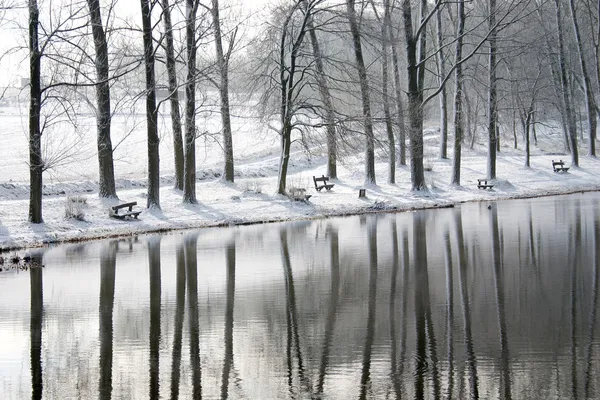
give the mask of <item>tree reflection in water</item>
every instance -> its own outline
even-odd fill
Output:
[[[492,258],[494,274],[496,303],[497,309],[498,322],[501,350],[501,358],[500,363],[501,367],[500,398],[507,400],[512,399],[508,343],[505,312],[504,289],[502,258],[500,240],[500,235],[498,225],[498,217],[496,207],[492,207],[490,214],[490,223],[492,243]]]
[[[118,241],[110,241],[100,256],[100,287],[99,310],[100,367],[99,392],[99,399],[104,400],[111,399],[112,395],[112,378],[113,356],[113,314],[115,290],[116,257],[118,246]]]
[[[461,296],[461,301],[463,321],[464,339],[466,358],[466,362],[468,370],[469,389],[470,389],[469,395],[471,399],[479,399],[479,390],[477,368],[474,350],[471,321],[471,315],[467,277],[467,273],[468,263],[464,241],[462,218],[460,211],[455,209],[454,216],[455,229],[458,243],[459,267],[459,284]]]
[[[594,212],[594,217],[592,222],[593,226],[593,265],[592,288],[592,303],[590,308],[589,317],[588,340],[586,352],[587,356],[586,363],[585,383],[584,390],[586,399],[590,398],[592,374],[593,350],[596,332],[595,328],[597,317],[598,299],[599,295],[598,286],[600,274],[600,219],[597,212],[598,206],[597,203]]]
[[[229,380],[233,362],[233,339],[234,317],[235,283],[235,270],[236,266],[235,239],[231,239],[226,246],[226,266],[227,270],[226,283],[226,307],[225,311],[224,352],[224,361],[222,374],[221,393],[221,399],[228,399]]]
[[[329,305],[325,325],[325,330],[323,342],[323,347],[319,366],[318,377],[315,393],[316,399],[321,399],[323,395],[324,384],[332,341],[334,335],[334,331],[338,304],[340,275],[339,254],[338,228],[330,223],[327,227],[327,233],[329,237],[330,247],[330,262],[331,284],[329,299]]]
[[[188,304],[188,314],[190,343],[189,347],[192,373],[191,375],[192,385],[192,399],[202,399],[202,377],[200,359],[200,343],[198,299],[197,255],[197,244],[198,238],[197,234],[191,234],[184,237],[184,250],[186,269],[186,276]]]
[[[32,400],[37,400],[42,399],[43,389],[42,360],[41,362],[42,344],[43,304],[43,297],[42,260],[41,254],[36,254],[31,258],[36,268],[30,268],[30,350],[31,372],[31,385],[32,389],[31,396]]]
[[[286,328],[287,336],[286,349],[287,373],[289,392],[292,397],[296,396],[296,389],[293,383],[294,369],[294,359],[296,359],[298,366],[298,374],[301,386],[308,394],[312,393],[309,380],[306,375],[299,336],[298,317],[296,301],[296,295],[288,242],[288,233],[286,228],[281,228],[280,233],[281,253],[284,275],[286,302]]]
[[[150,288],[150,326],[149,341],[150,345],[149,358],[150,388],[149,399],[159,399],[159,350],[161,330],[160,326],[161,316],[161,265],[160,246],[161,238],[158,236],[154,236],[148,239],[149,276]]]
[[[176,250],[176,306],[174,320],[174,327],[171,375],[171,400],[177,400],[179,397],[179,392],[181,368],[182,342],[185,304],[186,274],[186,268],[184,248],[184,244],[180,241],[177,245]]]
[[[368,386],[370,382],[370,374],[372,350],[375,333],[375,329],[377,286],[378,265],[377,250],[377,218],[372,218],[367,228],[368,236],[369,275],[369,280],[367,321],[367,325],[362,364],[362,369],[360,385],[360,399],[366,399]]]

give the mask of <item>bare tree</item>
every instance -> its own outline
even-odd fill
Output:
[[[564,106],[566,127],[567,127],[569,143],[571,152],[572,162],[574,166],[579,166],[576,130],[575,119],[572,108],[569,83],[567,72],[567,66],[564,42],[563,24],[562,19],[561,4],[559,0],[554,0],[557,29],[559,75],[561,86],[561,93]]]
[[[578,51],[579,61],[582,75],[587,115],[588,127],[588,140],[589,142],[588,155],[595,156],[595,144],[597,121],[597,114],[593,92],[593,89],[586,65],[586,61],[579,24],[576,12],[575,0],[569,0],[573,27]]]
[[[235,32],[229,44],[229,48],[226,53],[223,48],[222,38],[221,23],[219,13],[219,0],[212,0],[212,6],[211,11],[213,20],[217,65],[220,75],[220,79],[218,86],[220,97],[220,107],[222,123],[223,137],[224,165],[224,179],[229,182],[234,182],[234,161],[229,99],[229,60],[235,39]]]
[[[157,116],[158,110],[156,104],[155,71],[155,60],[152,33],[152,22],[151,20],[152,8],[148,0],[140,0],[142,18],[145,68],[146,84],[146,109],[147,131],[148,167],[148,177],[147,208],[153,208],[160,209],[160,185],[159,162],[159,142],[157,122]]]
[[[439,94],[440,120],[440,159],[447,159],[448,124],[447,97],[446,86],[443,84]],[[444,40],[442,20],[442,12],[444,7],[440,6],[436,13],[437,48],[439,49],[437,53],[437,63],[439,79],[442,85],[441,81],[446,74],[446,62],[444,52]]]
[[[197,51],[196,28],[196,17],[199,4],[199,0],[186,0],[186,55],[187,73],[185,89],[186,93],[185,118],[184,166],[184,186],[183,201],[187,203],[197,204],[196,193],[196,162],[195,145],[196,137],[195,114],[196,103],[195,100],[196,78],[196,57]]]
[[[97,124],[97,139],[99,170],[99,196],[107,198],[117,198],[116,191],[114,173],[113,150],[111,138],[111,112],[108,47],[106,36],[103,25],[102,20],[99,0],[87,0],[89,11],[89,16],[92,28],[92,33],[94,41],[95,51],[96,83],[96,94],[97,108],[96,112]]]
[[[280,110],[281,128],[280,132],[281,142],[281,150],[277,193],[286,194],[287,173],[289,162],[292,132],[295,126],[294,119],[297,113],[303,106],[297,101],[299,93],[302,89],[301,82],[307,71],[308,66],[299,65],[301,55],[300,51],[306,34],[310,16],[315,6],[323,0],[311,0],[303,7],[304,0],[296,0],[287,13],[282,26],[279,47],[279,77],[278,84],[280,92]],[[293,28],[293,19],[299,14],[299,27]]]
[[[496,0],[489,0],[489,11],[488,20],[489,34],[488,41],[489,45],[488,82],[488,147],[487,170],[488,179],[496,179],[496,155],[498,143],[497,120],[497,87],[496,64],[497,42],[496,11]]]
[[[168,79],[168,85],[170,104],[170,110],[173,135],[174,164],[175,170],[175,188],[179,190],[183,190],[184,184],[184,161],[183,148],[182,129],[180,109],[179,88],[177,78],[176,60],[174,46],[173,28],[171,20],[171,7],[168,0],[162,0],[163,17],[165,32],[165,42],[166,64]]]
[[[420,23],[414,31],[410,0],[402,0],[402,10],[405,36],[408,80],[408,99],[409,133],[411,160],[411,181],[413,190],[421,190],[426,189],[423,164],[423,89],[425,69],[426,45],[426,25],[428,20],[427,13],[427,0],[420,0],[421,10]],[[436,0],[434,12],[439,6],[441,0]]]
[[[29,125],[29,160],[30,182],[30,195],[28,220],[33,223],[42,223],[42,182],[43,162],[41,152],[41,135],[40,124],[41,102],[41,54],[39,46],[39,38],[38,34],[39,22],[39,10],[37,0],[29,0],[28,6],[29,16],[29,50],[30,84]]]
[[[367,72],[363,56],[361,40],[361,30],[357,18],[355,8],[355,0],[346,0],[346,6],[349,24],[353,42],[355,59],[355,64],[358,74],[360,86],[365,137],[366,146],[365,155],[365,182],[375,184],[376,182],[374,152],[374,136],[371,109],[371,105]]]
[[[462,140],[464,133],[463,104],[463,74],[462,65],[463,57],[462,53],[463,49],[463,40],[465,25],[465,9],[464,0],[459,0],[455,48],[455,82],[454,115],[454,128],[455,132],[454,143],[454,153],[451,184],[456,185],[460,185],[461,160],[462,144]]]
[[[320,47],[316,29],[314,25],[314,19],[311,15],[308,21],[308,28],[316,70],[316,79],[319,90],[320,97],[323,104],[325,115],[325,120],[327,140],[327,153],[328,157],[327,166],[327,174],[332,179],[337,179],[337,160],[338,154],[337,147],[337,140],[335,116],[335,112],[333,102],[324,68],[323,57]]]

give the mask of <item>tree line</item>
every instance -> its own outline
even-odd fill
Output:
[[[348,154],[363,149],[365,182],[376,185],[375,162],[378,155],[387,158],[387,182],[396,183],[396,167],[409,164],[412,190],[426,190],[424,164],[424,123],[439,117],[439,158],[452,157],[452,184],[461,185],[461,157],[463,146],[473,147],[478,135],[487,141],[487,176],[496,180],[496,158],[502,140],[512,140],[514,147],[524,146],[526,167],[540,126],[555,120],[561,128],[565,150],[571,153],[573,166],[579,165],[579,147],[586,143],[588,156],[594,156],[600,82],[600,10],[597,3],[586,0],[453,0],[291,0],[268,3],[257,18],[241,2],[217,0],[140,0],[138,8],[122,16],[122,8],[133,3],[123,0],[4,0],[0,1],[1,21],[17,24],[26,17],[29,61],[29,116],[30,222],[42,223],[42,175],[51,165],[42,152],[42,138],[52,112],[68,120],[84,103],[95,114],[100,198],[116,198],[112,119],[126,94],[135,102],[145,102],[148,164],[147,208],[160,208],[160,169],[158,109],[163,102],[169,102],[176,188],[182,191],[182,202],[196,203],[196,141],[204,129],[196,121],[209,91],[218,95],[220,122],[219,142],[223,150],[223,180],[234,183],[235,175],[231,95],[258,110],[258,116],[280,135],[280,156],[277,192],[285,196],[292,145],[297,142],[309,152],[321,148],[327,155],[327,175],[336,180],[338,163]]]

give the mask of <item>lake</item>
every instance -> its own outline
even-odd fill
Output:
[[[32,262],[15,267],[6,257],[0,273],[0,391],[2,399],[190,399],[402,399],[571,399],[600,398],[600,350],[598,312],[598,282],[600,262],[600,193],[572,195],[490,203],[466,203],[455,208],[391,214],[377,214],[286,223],[208,229],[57,246],[42,250],[31,250]]]

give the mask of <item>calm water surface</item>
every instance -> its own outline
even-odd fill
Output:
[[[598,312],[598,282],[600,262],[600,193],[494,203],[466,204],[454,209],[217,229],[58,246],[32,255],[46,267],[20,271],[0,271],[0,399],[188,399],[193,398],[216,399],[600,399],[600,350]]]

